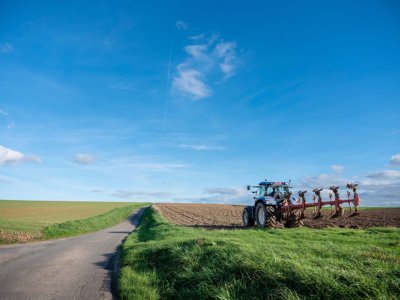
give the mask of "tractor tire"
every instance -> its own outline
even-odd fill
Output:
[[[276,209],[272,206],[267,206],[266,209],[266,221],[265,226],[269,228],[282,228],[284,227],[282,223],[278,221],[276,213]]]
[[[302,216],[302,212],[299,210],[293,210],[288,217],[286,222],[285,223],[285,227],[290,228],[301,227],[304,225]]]
[[[250,215],[247,207],[245,207],[242,214],[242,219],[245,226],[246,227],[253,227],[255,225],[255,221],[251,215]]]
[[[282,224],[277,220],[275,209],[273,206],[265,206],[264,203],[260,202],[256,205],[256,223],[259,228],[281,228]]]
[[[257,227],[262,228],[266,227],[265,226],[266,216],[266,211],[264,203],[260,202],[258,202],[256,206],[255,216],[256,222]]]

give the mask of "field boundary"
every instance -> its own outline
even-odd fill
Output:
[[[40,235],[33,236],[33,238],[28,240],[4,240],[0,239],[0,244],[10,244],[22,242],[32,242],[46,240],[69,237],[97,231],[117,224],[121,222],[131,215],[133,211],[148,205],[147,203],[134,203],[126,206],[118,207],[99,215],[87,218],[64,222],[62,223],[50,225],[45,227],[41,230]]]

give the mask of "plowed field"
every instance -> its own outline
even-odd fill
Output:
[[[175,224],[193,227],[216,228],[243,228],[242,217],[243,206],[235,205],[203,204],[168,204],[164,203],[155,205],[155,208],[171,222]],[[347,214],[340,218],[330,218],[330,211],[323,211],[324,215],[322,219],[316,220],[312,218],[313,210],[307,210],[304,222],[304,226],[314,228],[338,227],[345,228],[357,228],[382,227],[400,227],[400,208],[378,208],[376,209],[368,209],[362,210],[360,215],[351,217]]]

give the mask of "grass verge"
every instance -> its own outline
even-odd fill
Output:
[[[90,232],[96,231],[112,226],[121,222],[127,218],[133,211],[146,205],[142,203],[136,203],[131,205],[115,208],[103,214],[89,218],[71,221],[68,221],[64,223],[56,224],[48,226],[43,229],[44,239],[51,239],[64,237],[68,237]]]
[[[275,230],[250,229],[246,230],[210,230],[180,227],[169,223],[151,207],[144,212],[141,223],[136,232],[132,233],[124,243],[121,250],[121,270],[118,289],[122,299],[294,299],[317,298],[332,299],[336,298],[399,299],[400,295],[400,228],[373,228],[366,230],[338,229],[328,229],[318,230],[306,228]]]

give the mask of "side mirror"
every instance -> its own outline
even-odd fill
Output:
[[[247,190],[250,190],[250,185],[247,185]]]

